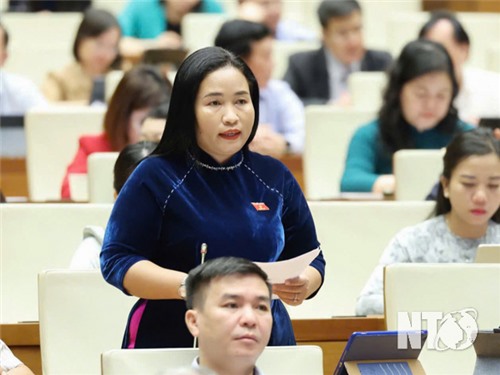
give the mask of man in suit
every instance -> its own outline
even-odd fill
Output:
[[[284,78],[305,104],[321,104],[330,103],[342,106],[348,105],[350,101],[347,89],[347,78],[350,73],[358,71],[384,71],[392,61],[390,53],[365,49],[362,31],[362,17],[360,5],[356,0],[323,0],[318,9],[318,15],[322,28],[322,35],[323,45],[319,50],[304,52],[295,54],[290,57],[288,69]]]

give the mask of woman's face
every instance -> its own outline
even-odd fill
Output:
[[[500,158],[494,153],[480,156],[471,156],[466,158],[459,163],[452,172],[450,179],[442,178],[443,189],[445,196],[449,198],[451,205],[450,219],[464,226],[486,226],[489,220],[499,208],[500,202]]]
[[[198,146],[215,160],[222,164],[243,148],[249,137],[254,123],[255,114],[248,83],[244,75],[234,67],[223,67],[207,75],[201,83],[195,100],[196,138]]]
[[[150,107],[145,107],[147,108],[142,108],[134,110],[131,114],[129,118],[128,136],[129,144],[133,144],[139,142],[142,138],[142,125],[148,114],[151,109]]]
[[[400,95],[401,107],[403,115],[406,121],[420,132],[434,128],[447,115],[452,97],[453,91],[452,81],[446,72],[431,72],[418,77],[404,84]]]
[[[110,66],[116,58],[118,53],[118,45],[120,37],[120,32],[118,28],[111,28],[96,37],[89,37],[82,40],[78,50],[80,61],[86,70],[95,75],[101,75],[107,72]]]

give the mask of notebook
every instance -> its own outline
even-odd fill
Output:
[[[478,263],[500,263],[500,244],[480,244],[477,249],[476,253],[475,262]]]
[[[418,331],[408,332],[408,334],[414,335],[415,339],[421,344],[416,347],[412,347],[407,336],[406,339],[406,349],[398,348],[398,331],[370,331],[366,332],[355,332],[350,336],[343,353],[335,370],[333,375],[367,375],[389,373],[409,375],[423,374],[425,373],[418,359],[419,355],[427,337],[427,331]]]

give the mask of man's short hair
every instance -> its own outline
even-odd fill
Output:
[[[330,19],[335,18],[344,17],[350,15],[356,11],[361,12],[361,8],[359,4],[356,0],[323,0],[319,6],[317,12],[321,26],[324,28],[326,28]]]
[[[215,46],[223,48],[231,52],[238,57],[245,58],[249,57],[251,53],[252,43],[272,36],[272,34],[269,28],[263,24],[245,20],[236,19],[224,23],[220,29],[215,39]]]
[[[196,267],[190,271],[186,280],[186,303],[188,310],[197,307],[202,307],[204,303],[205,291],[212,280],[229,276],[243,276],[254,275],[261,278],[268,288],[270,299],[272,294],[272,288],[267,275],[261,268],[251,261],[243,258],[231,257],[220,257],[208,261]]]
[[[4,47],[6,50],[8,43],[9,39],[9,35],[6,29],[3,25],[4,24],[0,23],[0,28],[3,32],[3,41]]]
[[[420,39],[426,38],[426,36],[429,32],[439,21],[444,20],[449,21],[452,26],[453,30],[453,37],[456,43],[470,45],[470,40],[468,35],[464,28],[460,22],[457,18],[454,13],[443,10],[432,12],[429,20],[424,24],[420,30],[419,35]]]

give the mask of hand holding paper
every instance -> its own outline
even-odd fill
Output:
[[[265,262],[254,262],[267,273],[271,283],[273,284],[273,292],[279,296],[273,294],[273,298],[280,298],[285,302],[291,305],[299,305],[306,297],[309,281],[306,277],[302,276],[312,261],[316,258],[321,249],[315,249],[300,256],[288,260],[264,263]]]

